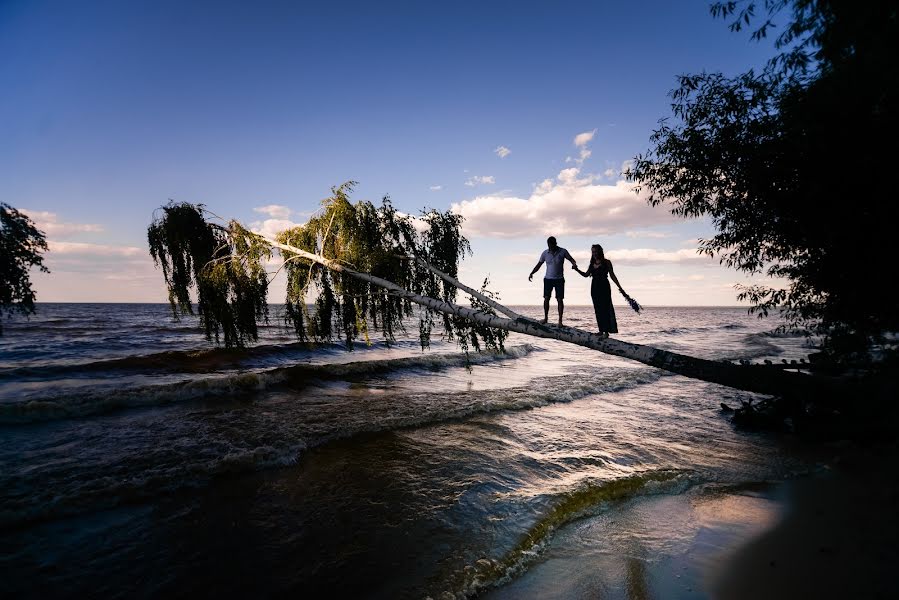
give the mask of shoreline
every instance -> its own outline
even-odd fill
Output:
[[[743,543],[722,564],[720,570],[708,574],[710,597],[723,600],[738,600],[756,598],[781,599],[806,597],[819,599],[840,598],[892,598],[896,588],[894,571],[899,559],[896,537],[899,532],[899,478],[895,470],[896,448],[852,451],[822,473],[782,483],[786,510],[781,520],[761,535]]]
[[[504,585],[477,596],[494,600],[525,598],[558,599],[592,597],[632,599],[725,600],[817,598],[892,598],[896,586],[892,572],[899,561],[899,553],[895,541],[899,532],[899,475],[892,473],[896,451],[847,449],[836,451],[833,463],[807,475],[781,481],[733,486],[706,483],[676,496],[644,496],[611,508],[607,512],[572,523],[557,531],[545,551],[524,573]]]
[[[774,527],[784,510],[781,484],[760,483],[742,486],[704,484],[675,495],[662,494],[638,497],[596,515],[568,525],[557,531],[541,556],[521,575],[503,586],[484,593],[483,597],[492,600],[593,598],[639,600],[659,599],[698,600],[709,598],[708,587],[709,573],[718,572],[725,559],[743,543]]]

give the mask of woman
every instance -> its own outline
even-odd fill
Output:
[[[602,337],[608,337],[610,333],[618,333],[617,325],[614,308],[612,304],[610,288],[608,277],[612,279],[624,295],[624,292],[614,272],[612,263],[604,257],[603,249],[599,244],[595,244],[591,246],[592,255],[590,265],[586,271],[582,271],[574,264],[572,268],[585,277],[592,276],[591,291],[599,332]]]

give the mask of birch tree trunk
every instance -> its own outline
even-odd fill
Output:
[[[413,293],[390,281],[365,273],[359,272],[337,262],[301,249],[265,238],[272,246],[289,252],[333,270],[373,284],[410,301],[438,312],[449,314],[495,328],[541,338],[554,339],[593,349],[608,354],[633,360],[677,374],[737,389],[771,395],[827,394],[845,386],[845,382],[836,378],[786,371],[777,366],[759,365],[741,365],[692,357],[651,347],[603,337],[577,328],[551,326],[520,315],[423,262],[421,263],[442,278],[509,317],[505,318]]]

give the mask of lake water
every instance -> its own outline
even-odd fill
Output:
[[[584,518],[612,518],[624,503],[659,502],[700,489],[727,489],[782,479],[813,467],[814,460],[787,438],[736,430],[718,408],[721,401],[734,406],[754,395],[670,374],[641,364],[556,341],[510,334],[504,354],[465,355],[435,335],[429,351],[418,348],[416,323],[390,347],[379,340],[348,353],[341,343],[312,347],[296,344],[274,315],[255,348],[239,351],[217,349],[203,339],[192,318],[174,322],[167,305],[42,304],[33,318],[5,323],[0,346],[0,584],[6,597],[145,597],[211,595],[391,598],[464,597],[501,590],[534,569],[550,549],[561,551]],[[640,315],[618,306],[619,339],[710,359],[801,359],[812,351],[804,338],[774,333],[776,320],[760,320],[740,308],[649,307]],[[592,307],[568,307],[565,324],[595,331]],[[522,314],[542,317],[542,307],[517,307]]]

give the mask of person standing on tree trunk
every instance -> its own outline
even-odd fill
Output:
[[[580,271],[575,264],[572,268],[585,277],[592,277],[591,288],[591,295],[600,336],[608,337],[610,333],[618,333],[617,324],[614,308],[612,304],[610,287],[608,278],[612,279],[623,295],[627,296],[621,286],[614,272],[611,261],[605,258],[603,248],[598,244],[593,244],[591,248],[591,260],[587,271]]]
[[[529,275],[528,280],[532,281],[533,276],[545,262],[546,270],[544,280],[544,291],[543,296],[544,318],[542,323],[548,323],[549,304],[552,292],[554,289],[558,305],[559,326],[562,326],[564,307],[564,289],[565,285],[564,274],[564,260],[568,259],[576,270],[577,263],[565,248],[559,247],[555,237],[549,237],[546,242],[548,247],[541,255],[538,262]]]

